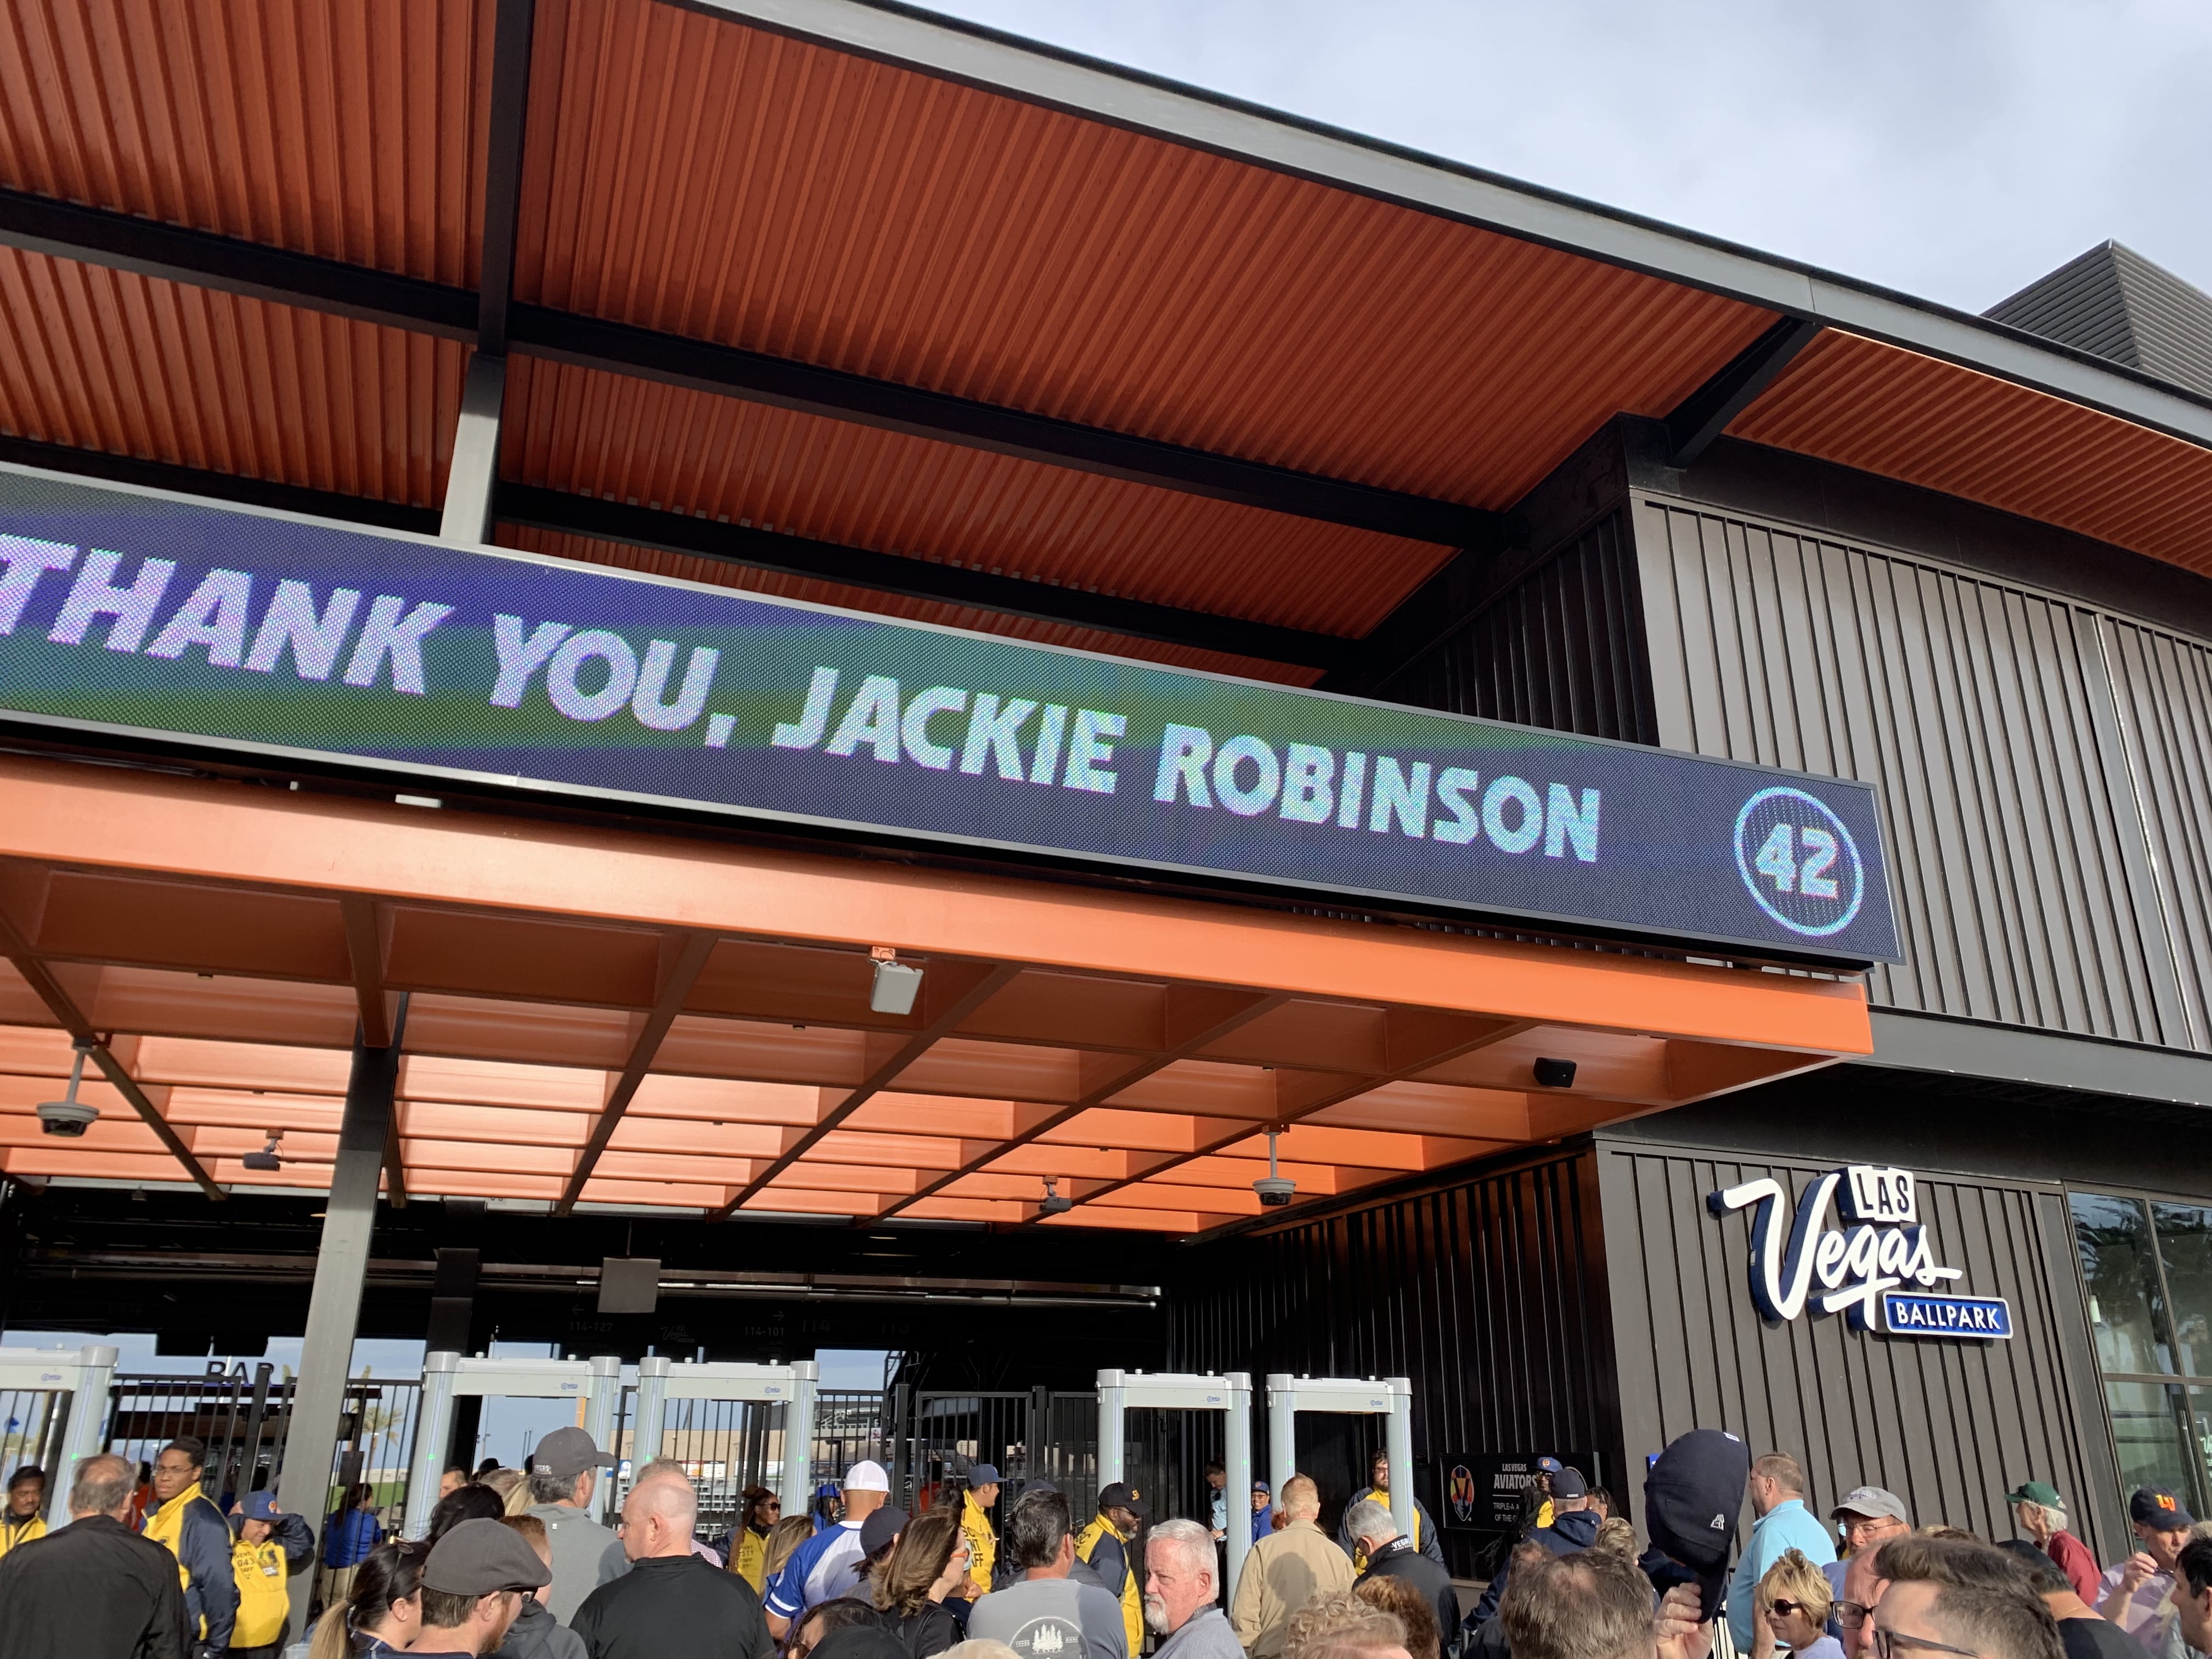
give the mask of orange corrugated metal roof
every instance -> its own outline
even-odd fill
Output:
[[[2212,452],[2030,388],[1856,336],[1831,331],[1820,338],[1729,428],[1731,434],[1887,476],[2064,527],[2206,574],[2212,574]]]
[[[448,283],[476,285],[481,248],[494,0],[10,0],[6,50],[0,52],[0,177],[9,186]]]
[[[1355,635],[1367,632],[1449,555],[1437,546],[709,394],[525,358],[510,369],[502,464],[507,476],[526,483],[714,517],[939,562],[949,562],[1240,617]]]
[[[1203,448],[1486,507],[1508,507],[1615,411],[1663,415],[1775,319],[1758,307],[1084,118],[645,0],[541,0],[516,284],[520,298]]]
[[[10,435],[423,507],[441,500],[459,404],[466,351],[456,343],[0,246],[0,428]]]
[[[502,524],[496,529],[499,544],[556,556],[877,614],[1187,668],[1309,687],[1320,678],[1322,671],[1093,630],[754,569],[692,556]]]

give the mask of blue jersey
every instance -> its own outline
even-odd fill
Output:
[[[801,1543],[767,1584],[763,1603],[767,1611],[793,1622],[808,1608],[845,1595],[855,1583],[863,1558],[860,1538],[860,1522],[852,1520],[823,1530]]]

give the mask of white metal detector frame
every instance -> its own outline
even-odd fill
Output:
[[[1249,1372],[1213,1375],[1167,1374],[1102,1370],[1097,1374],[1099,1404],[1098,1480],[1100,1488],[1126,1480],[1125,1416],[1129,1407],[1225,1413],[1224,1455],[1225,1495],[1229,1499],[1226,1533],[1227,1582],[1224,1587],[1224,1606],[1231,1605],[1251,1542],[1249,1505],[1253,1474],[1251,1454],[1251,1381]]]
[[[0,1349],[0,1390],[67,1394],[67,1419],[58,1467],[46,1470],[49,1528],[58,1529],[69,1524],[68,1498],[77,1460],[100,1453],[109,1395],[119,1352],[114,1346],[95,1344],[82,1346],[73,1356],[62,1350]]]
[[[1416,1501],[1413,1487],[1410,1379],[1404,1377],[1358,1380],[1270,1374],[1266,1379],[1269,1426],[1271,1487],[1273,1499],[1279,1504],[1284,1486],[1295,1474],[1295,1422],[1298,1412],[1386,1415],[1385,1450],[1390,1474],[1389,1509],[1400,1536],[1413,1539]]]
[[[612,1355],[574,1360],[467,1357],[443,1350],[426,1354],[416,1443],[410,1475],[403,1536],[418,1540],[427,1532],[446,1458],[456,1396],[565,1399],[584,1401],[584,1427],[601,1450],[607,1450],[622,1382],[620,1360]],[[603,1517],[612,1480],[604,1477],[596,1482],[590,1513],[595,1520]]]
[[[675,1363],[665,1357],[647,1356],[636,1366],[636,1395],[631,1443],[633,1471],[661,1453],[668,1401],[744,1401],[787,1404],[779,1491],[784,1514],[804,1514],[809,1502],[813,1436],[818,1392],[818,1364],[811,1360],[778,1366],[725,1362]]]

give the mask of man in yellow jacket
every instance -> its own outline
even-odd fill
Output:
[[[233,1576],[238,1589],[238,1607],[228,1654],[231,1659],[279,1659],[290,1614],[289,1578],[312,1567],[315,1553],[314,1534],[302,1517],[279,1510],[268,1491],[255,1491],[234,1509]]]
[[[956,1592],[971,1601],[993,1589],[993,1573],[996,1553],[996,1540],[988,1514],[999,1498],[1002,1476],[994,1465],[981,1463],[973,1466],[962,1502],[961,1530],[971,1550],[968,1578]]]
[[[1097,1516],[1077,1534],[1076,1556],[1093,1568],[1104,1588],[1120,1600],[1129,1655],[1135,1656],[1142,1652],[1144,1628],[1141,1560],[1135,1559],[1133,1545],[1139,1523],[1150,1515],[1149,1506],[1122,1482],[1108,1484],[1098,1494]]]
[[[43,1514],[47,1485],[43,1469],[28,1464],[18,1468],[10,1478],[7,1487],[4,1514],[0,1514],[0,1559],[16,1547],[45,1536],[48,1528]]]
[[[1370,1498],[1386,1506],[1389,1504],[1390,1472],[1387,1451],[1376,1451],[1370,1464],[1371,1484],[1353,1494],[1344,1512],[1348,1516],[1353,1505]],[[1418,1499],[1413,1505],[1413,1547],[1440,1567],[1445,1565],[1433,1519]],[[1340,1524],[1337,1537],[1339,1545],[1351,1560],[1356,1573],[1364,1574],[1369,1565],[1364,1553],[1348,1530],[1348,1524]]]
[[[231,1644],[238,1602],[237,1583],[232,1567],[233,1539],[228,1524],[216,1504],[204,1494],[199,1485],[206,1455],[204,1442],[186,1436],[167,1443],[156,1458],[152,1473],[154,1504],[143,1529],[144,1536],[168,1549],[178,1560],[192,1658],[221,1654]]]

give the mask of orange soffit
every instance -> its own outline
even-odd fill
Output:
[[[1071,1224],[1188,1233],[1257,1213],[1271,1133],[1304,1203],[1799,1073],[1872,1050],[1864,993],[1853,982],[1527,945],[994,878],[19,761],[0,769],[0,1169],[31,1176],[317,1189],[328,1182],[353,1031],[408,1011],[386,1192],[477,1195],[518,1204]],[[72,1031],[104,1034],[110,1066],[81,1086],[98,1120],[76,1140],[44,1134],[34,1109],[61,1093]],[[918,978],[907,1003],[879,1000],[878,947]],[[281,1131],[276,1168],[258,1154]]]

